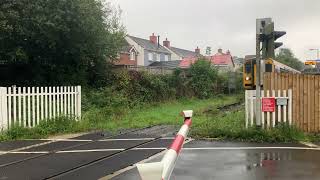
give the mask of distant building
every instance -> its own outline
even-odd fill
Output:
[[[215,55],[211,56],[207,56],[203,58],[209,61],[211,61],[212,65],[216,67],[221,70],[232,71],[236,70],[235,69],[235,64],[232,56],[229,50],[225,53],[223,53],[222,49],[218,49],[218,51]],[[185,58],[181,61],[180,66],[182,68],[188,68],[193,64],[200,58],[198,57],[192,57],[190,58]]]
[[[122,47],[121,51],[118,53],[118,57],[114,62],[115,65],[120,66],[137,65],[137,58],[139,53],[137,51],[135,47],[131,45],[126,41],[125,41],[123,46]]]
[[[149,40],[136,37],[127,35],[126,39],[127,41],[130,45],[134,46],[138,53],[137,62],[136,66],[148,66],[154,62],[171,61],[171,52],[166,48],[161,45],[159,41],[157,35],[156,37],[154,33],[149,37]]]
[[[171,59],[174,60],[182,60],[186,58],[190,58],[199,56],[200,54],[200,49],[198,47],[194,50],[196,51],[192,51],[171,46],[171,42],[166,38],[166,39],[167,40],[163,41],[163,45],[167,50],[171,52]]]
[[[210,58],[211,61],[213,65],[221,69],[232,70],[232,72],[235,68],[235,65],[233,59],[233,58],[229,50],[225,53],[222,52],[224,51],[220,48],[219,48],[217,53]]]
[[[244,62],[244,58],[241,58],[234,56],[233,59],[235,65],[235,69],[237,70],[243,67]]]

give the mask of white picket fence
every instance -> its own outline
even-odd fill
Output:
[[[261,110],[261,116],[262,128],[267,128],[274,127],[279,123],[287,123],[292,126],[292,90],[290,89],[288,90],[282,90],[274,91],[276,90],[269,91],[268,89],[265,93],[262,89],[261,94],[261,98],[266,97],[271,97],[275,98],[276,102],[275,106],[275,111],[273,112],[262,112]],[[253,126],[257,125],[256,124],[255,119],[256,121],[256,90],[246,90],[245,93],[245,108],[246,114],[245,112],[246,127]],[[277,99],[286,99],[287,101],[286,105],[277,104]],[[262,102],[261,105],[260,109],[262,109]]]
[[[59,87],[0,87],[0,131],[5,130],[15,125],[19,125],[25,127],[33,127],[39,124],[39,122],[45,120],[52,119],[63,116],[74,118],[77,120],[81,118],[81,86],[61,86]]]

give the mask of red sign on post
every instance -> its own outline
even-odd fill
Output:
[[[275,98],[262,98],[262,111],[265,112],[275,112]]]

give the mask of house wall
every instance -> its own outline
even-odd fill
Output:
[[[180,56],[175,53],[175,52],[168,48],[164,46],[171,54],[171,60],[181,60],[184,58]]]
[[[146,50],[144,50],[144,66],[148,66],[152,63],[156,61],[157,61],[157,54],[160,54],[160,61],[165,61],[165,55],[168,55],[168,61],[171,61],[171,55],[169,54],[158,52]],[[148,54],[150,53],[156,53],[151,57],[153,57],[152,61],[149,60],[149,56]]]
[[[137,61],[135,60],[130,60],[130,54],[126,53],[122,53],[120,54],[120,58],[119,60],[114,62],[115,65],[137,65]],[[137,59],[137,56],[136,57]]]
[[[137,60],[137,61],[136,65],[141,66],[145,66],[145,54],[144,49],[143,47],[139,45],[129,37],[124,38],[126,39],[129,44],[134,46],[138,53]]]

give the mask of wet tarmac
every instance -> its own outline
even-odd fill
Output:
[[[308,147],[298,144],[266,144],[219,142],[193,141],[185,146],[178,160],[172,175],[171,180],[232,180],[236,179],[239,180],[311,180],[320,179],[320,149],[311,149]],[[140,180],[136,167],[134,168],[111,179],[114,180]],[[151,161],[160,161],[162,157],[161,156]]]

